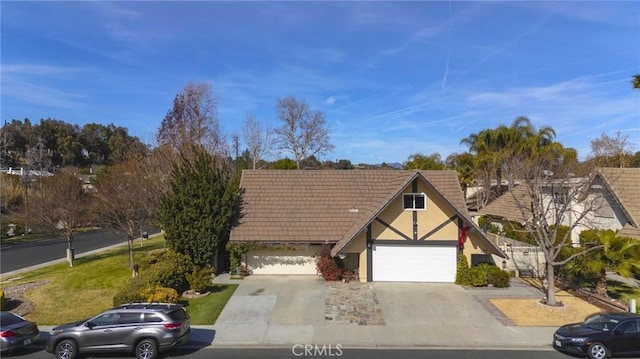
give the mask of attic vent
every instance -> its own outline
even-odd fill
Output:
[[[357,208],[353,208],[349,209],[349,212],[352,213],[358,213],[359,211],[359,209]]]

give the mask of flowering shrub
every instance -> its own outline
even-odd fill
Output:
[[[337,281],[342,279],[343,275],[343,269],[339,267],[335,260],[330,254],[330,246],[324,246],[320,253],[318,260],[317,259],[316,267],[318,271],[323,278],[328,281]]]

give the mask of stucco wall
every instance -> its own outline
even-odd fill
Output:
[[[416,237],[421,238],[440,225],[446,223],[443,227],[436,232],[430,235],[426,240],[456,240],[458,237],[458,229],[457,222],[449,219],[455,215],[454,210],[437,194],[430,190],[425,183],[419,181],[417,193],[425,193],[427,198],[425,210],[417,210],[418,236]],[[380,219],[409,237],[413,238],[413,211],[402,209],[403,198],[402,194],[395,199],[390,204],[379,216]],[[405,240],[402,236],[375,220],[372,224],[372,239],[399,240]],[[413,193],[410,186],[402,192],[404,193]]]
[[[417,210],[418,238],[421,238],[442,224],[443,227],[429,236],[425,241],[444,240],[458,240],[458,228],[457,219],[451,220],[456,214],[447,202],[441,199],[439,195],[430,190],[426,184],[420,181],[418,185],[418,193],[425,193],[427,197],[426,210]],[[403,198],[401,194],[389,204],[385,210],[379,215],[380,219],[407,236],[413,238],[413,211],[402,209]],[[365,229],[340,252],[359,256],[359,273],[360,281],[365,282],[367,278],[367,257],[366,238],[367,234]],[[386,227],[381,223],[374,220],[371,224],[371,234],[373,240],[407,240],[394,231]],[[473,243],[479,240],[468,240],[464,250],[470,262],[471,254],[484,254],[483,249]],[[403,193],[414,193],[410,184]]]

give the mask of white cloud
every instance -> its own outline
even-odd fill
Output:
[[[324,104],[331,106],[332,105],[336,102],[336,98],[332,96],[329,97],[324,100]]]

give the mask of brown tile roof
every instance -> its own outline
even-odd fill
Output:
[[[595,173],[600,175],[608,188],[620,204],[630,223],[626,224],[620,232],[621,235],[627,236],[640,239],[640,168],[598,168]],[[478,211],[479,215],[495,216],[518,222],[522,222],[523,218],[512,195],[508,192]],[[525,199],[528,197],[525,185],[521,185],[514,188],[513,194],[521,199],[519,203],[526,203]]]
[[[606,184],[621,206],[621,208],[626,215],[629,221],[619,233],[622,235],[640,239],[640,168],[598,168],[597,171],[602,177]]]
[[[516,185],[513,189],[514,190],[506,192],[483,208],[478,211],[478,215],[485,216],[490,216],[504,218],[510,221],[521,223],[524,222],[522,213],[518,206],[518,203],[527,203],[530,196],[525,185]],[[515,196],[518,200],[514,200]]]
[[[444,171],[332,170],[307,171],[245,170],[242,175],[240,186],[243,190],[243,215],[238,226],[232,230],[230,241],[239,241],[337,243],[346,244],[352,239],[371,221],[415,178],[422,177],[453,206],[468,223],[472,223],[468,213],[455,171]]]

